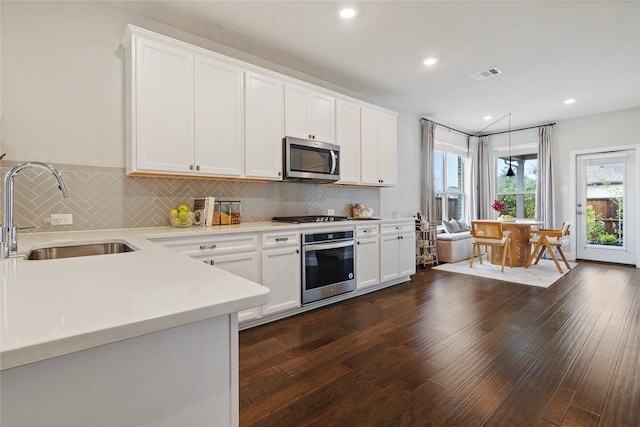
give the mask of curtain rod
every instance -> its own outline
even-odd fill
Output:
[[[470,134],[466,132],[447,126],[436,122],[433,120],[423,117],[422,116],[421,120],[425,120],[430,121],[434,123],[439,126],[443,127],[452,131],[453,131],[469,136],[473,136],[473,134]]]
[[[480,137],[484,136],[488,136],[506,133],[520,131],[532,129],[541,127],[546,126],[554,126],[557,124],[555,123],[546,123],[548,124],[543,124],[522,128],[502,131],[478,135]]]

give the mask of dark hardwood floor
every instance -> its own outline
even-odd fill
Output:
[[[270,324],[244,331],[240,335],[240,426],[550,426],[640,426],[640,270],[631,267],[583,262],[548,289],[420,268],[410,282]]]

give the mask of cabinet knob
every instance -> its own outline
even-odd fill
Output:
[[[360,241],[357,241],[357,245],[361,244],[360,243]]]

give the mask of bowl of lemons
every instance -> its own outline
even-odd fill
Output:
[[[190,227],[193,223],[193,214],[186,205],[182,204],[175,209],[170,210],[170,222],[172,226],[177,227]]]
[[[512,216],[507,214],[508,215],[500,215],[499,220],[500,221],[513,222],[517,219],[516,218]]]

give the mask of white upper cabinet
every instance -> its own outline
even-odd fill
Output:
[[[185,175],[212,175],[226,177],[242,177],[242,70],[236,66],[216,58],[199,55],[171,43],[142,37],[133,37],[134,43],[130,86],[127,97],[132,114],[128,128],[128,146],[127,173],[161,173]]]
[[[283,127],[283,82],[276,78],[248,71],[245,76],[245,176],[249,178],[255,178],[273,180],[282,180],[282,163],[283,155],[282,151]]]
[[[268,180],[282,181],[282,137],[289,136],[336,144],[341,147],[339,184],[385,186],[396,185],[396,115],[389,111],[183,42],[129,25],[122,44],[126,47],[126,105],[127,113],[126,136],[127,143],[126,156],[127,174],[170,175]]]
[[[362,184],[381,186],[388,186],[395,185],[397,180],[397,139],[396,116],[390,113],[363,107],[361,111],[361,160],[360,167]]]
[[[242,135],[242,81],[243,71],[235,66],[224,62],[201,56],[195,56],[194,66],[195,76],[195,150],[194,163],[199,172],[204,174],[228,177],[242,177],[242,158],[243,154]]]
[[[137,38],[133,47],[135,52],[132,62],[134,79],[130,83],[132,87],[131,98],[132,127],[128,131],[132,145],[128,151],[127,172],[161,172],[172,171],[178,173],[188,173],[194,159],[193,138],[194,134],[193,113],[193,56],[183,50],[154,41]]]
[[[356,103],[338,99],[336,103],[336,144],[340,146],[340,177],[339,184],[359,184],[360,178],[360,105]]]
[[[325,93],[314,91],[306,87],[293,84],[286,82],[285,87],[285,135],[305,139],[311,139],[331,143],[335,143],[335,98]]]

